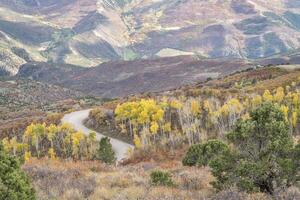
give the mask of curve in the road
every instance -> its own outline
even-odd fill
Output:
[[[67,123],[71,124],[74,128],[75,130],[80,131],[87,135],[92,132],[95,132],[95,131],[92,130],[86,127],[85,126],[83,123],[86,118],[87,120],[90,110],[89,108],[89,110],[85,110],[73,112],[65,115],[62,119],[62,123]],[[115,151],[116,155],[117,161],[121,161],[122,159],[126,158],[128,151],[131,147],[131,149],[135,148],[131,145],[122,141],[112,138],[110,138],[113,149]],[[97,139],[98,140],[105,136],[100,133],[96,132],[96,133]]]

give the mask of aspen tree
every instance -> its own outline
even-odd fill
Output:
[[[267,102],[272,102],[273,101],[273,97],[269,90],[265,90],[264,94],[263,95],[263,100]]]
[[[283,101],[285,94],[284,93],[284,89],[282,87],[278,87],[276,90],[276,92],[274,96],[274,101],[278,103],[281,103]]]

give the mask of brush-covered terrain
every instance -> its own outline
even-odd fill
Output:
[[[109,136],[122,139],[135,145],[134,149],[128,150],[127,158],[115,165],[114,154],[107,140],[96,141],[94,132],[85,135],[68,124],[58,123],[63,114],[50,115],[30,123],[16,134],[12,129],[1,136],[5,151],[23,160],[21,168],[31,180],[37,199],[154,199],[246,199],[281,200],[300,198],[299,183],[299,115],[299,98],[300,76],[299,65],[279,65],[259,68],[250,68],[216,79],[208,80],[202,83],[188,85],[172,90],[142,94],[107,101],[94,107],[85,123],[89,127]],[[74,101],[69,108],[67,101],[61,104],[66,110],[90,107],[96,103],[78,102]],[[81,94],[76,92],[58,87],[43,84],[38,87],[65,91],[62,96],[70,98]],[[21,87],[23,80],[3,80],[2,84],[12,87]],[[49,101],[49,105],[57,105],[57,101]],[[33,85],[42,84],[32,81],[27,81]],[[63,113],[63,109],[56,112]],[[62,98],[56,95],[57,100]],[[66,92],[72,96],[66,96]]]
[[[92,0],[0,0],[0,200],[51,200],[55,199],[70,200],[90,199],[95,200],[187,200],[300,200],[300,4],[298,0]]]
[[[19,79],[7,77],[0,78],[0,132],[1,138],[10,135],[22,135],[27,126],[34,122],[39,122],[48,121],[48,123],[52,123],[59,124],[63,113],[97,104],[100,100],[94,97],[85,95],[81,92],[64,88],[59,86],[42,83],[27,79]]]
[[[0,68],[2,73],[16,74],[21,65],[31,61],[63,63],[89,67],[97,65],[104,62],[118,60],[133,60],[139,58],[166,57],[184,55],[193,55],[210,58],[222,58],[226,57],[248,59],[255,59],[297,52],[300,46],[299,39],[299,23],[300,15],[299,4],[297,0],[275,0],[270,3],[262,0],[233,0],[227,1],[211,0],[207,1],[199,0],[160,0],[156,1],[148,0],[65,0],[61,1],[51,0],[19,0],[15,1],[1,0],[0,5]]]

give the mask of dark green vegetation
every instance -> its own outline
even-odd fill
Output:
[[[187,166],[207,166],[209,163],[209,161],[214,159],[221,155],[226,154],[230,151],[227,145],[217,140],[210,140],[205,143],[201,144],[197,144],[190,147],[183,160],[182,163]]]
[[[115,157],[115,153],[112,148],[112,146],[108,137],[104,137],[103,139],[102,137],[99,143],[99,148],[97,152],[97,159],[98,159],[103,162],[108,164],[112,164],[115,163],[116,159]]]
[[[150,176],[152,185],[157,186],[173,186],[174,184],[172,180],[172,176],[169,172],[159,171],[161,170],[158,170],[151,172]]]
[[[0,145],[0,199],[3,200],[34,200],[35,198],[35,192],[32,186],[31,185],[29,178],[25,174],[20,168],[20,164],[17,158],[14,157],[9,155],[5,152],[3,147],[1,143]]]
[[[234,146],[229,150],[225,143],[213,141],[191,147],[183,161],[184,165],[198,165],[202,166],[209,165],[212,170],[212,174],[218,179],[212,183],[219,190],[225,189],[233,185],[248,192],[258,191],[273,194],[277,188],[284,188],[296,184],[299,180],[300,161],[299,152],[299,144],[295,146],[289,130],[289,126],[282,111],[275,105],[269,103],[265,103],[260,107],[251,111],[249,119],[239,120],[231,132],[226,135],[229,143]]]

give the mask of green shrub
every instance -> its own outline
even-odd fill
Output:
[[[209,140],[208,142],[200,144],[197,144],[190,147],[182,162],[184,166],[193,166],[197,165],[198,166],[206,166],[208,165],[210,160],[212,160],[216,157],[225,153],[229,153],[229,149],[227,145],[220,141],[216,140]]]
[[[203,144],[194,144],[196,145],[192,145],[189,149],[182,161],[183,165],[188,166],[195,166],[197,163],[199,158],[203,153]]]
[[[116,160],[115,153],[112,148],[112,146],[108,137],[105,137],[101,139],[99,143],[99,148],[97,152],[97,158],[103,162],[108,164],[112,164],[115,163]]]
[[[183,164],[190,165],[208,165],[216,179],[212,184],[216,189],[221,190],[234,186],[243,191],[252,192],[261,192],[273,194],[277,188],[286,188],[299,182],[300,178],[299,174],[300,168],[300,144],[295,146],[292,137],[290,133],[289,126],[283,113],[278,106],[269,103],[265,103],[258,108],[250,112],[250,118],[238,121],[233,129],[227,136],[228,141],[234,146],[231,150],[224,143],[216,141],[212,141],[191,147],[183,161]]]
[[[28,178],[24,172],[20,169],[20,164],[18,160],[14,157],[7,154],[4,150],[2,144],[0,144],[0,200],[32,200],[36,199],[35,197],[35,193],[33,187],[32,187]]]
[[[151,178],[151,184],[155,186],[173,186],[174,184],[172,180],[172,177],[170,173],[169,172],[165,172],[158,170],[151,172],[150,176]]]
[[[265,103],[260,107],[250,112],[250,119],[244,120],[239,120],[236,124],[232,132],[227,135],[228,140],[233,144],[236,150],[235,154],[231,153],[231,157],[219,158],[211,162],[210,165],[213,175],[218,179],[214,183],[216,188],[221,189],[229,185],[234,184],[240,189],[249,192],[253,192],[258,191],[273,194],[276,188],[284,188],[290,186],[299,180],[299,166],[298,168],[299,157],[295,159],[297,153],[294,147],[292,136],[290,134],[289,126],[283,113],[278,106],[269,103]]]

